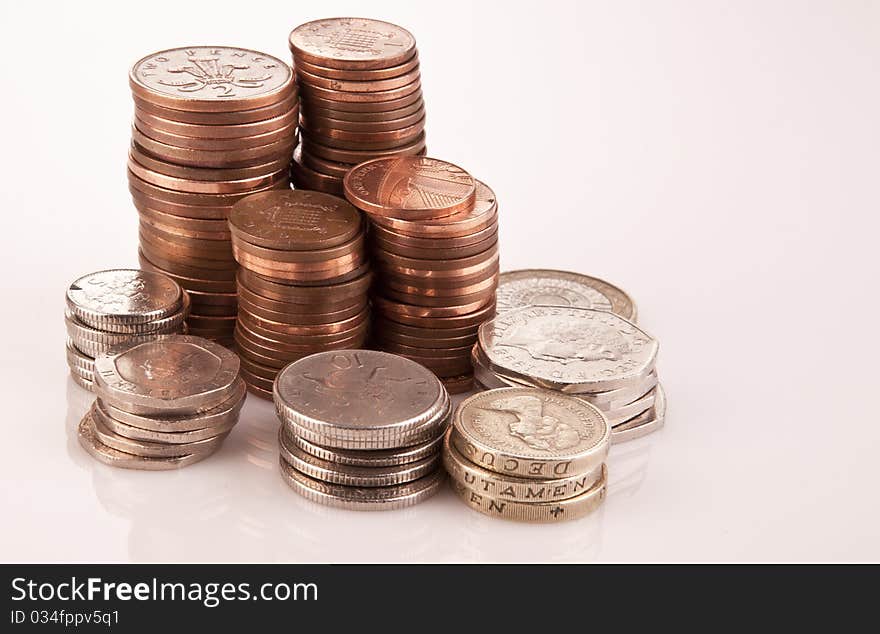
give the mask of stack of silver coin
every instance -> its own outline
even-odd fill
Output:
[[[413,361],[388,353],[364,350],[343,350],[317,353],[287,365],[276,378],[273,392],[276,411],[282,423],[279,433],[281,474],[288,485],[301,495],[319,504],[357,510],[386,510],[411,506],[433,495],[442,484],[444,477],[440,456],[443,435],[449,424],[451,402],[446,389],[433,373]]]
[[[216,452],[238,419],[246,394],[246,386],[240,375],[239,357],[220,345],[200,337],[185,335],[159,335],[147,341],[127,342],[96,357],[95,390],[98,397],[77,427],[79,440],[86,451],[99,461],[116,467],[146,470],[166,470],[179,468],[200,461]]]
[[[444,442],[444,463],[451,479],[454,491],[472,508],[489,516],[527,522],[557,522],[584,516],[599,506],[606,496],[607,470],[604,463],[610,447],[610,427],[599,409],[577,398],[551,391],[532,388],[502,388],[479,393],[463,401],[456,410],[451,427]]]
[[[190,307],[189,295],[173,280],[162,274],[134,269],[114,269],[91,273],[77,279],[67,288],[65,318],[67,333],[66,356],[73,380],[82,387],[94,391],[95,358],[112,347],[128,341],[138,341],[148,339],[158,334],[181,333]]]
[[[576,396],[602,410],[612,428],[612,442],[616,443],[642,436],[661,427],[665,418],[666,400],[655,369],[659,343],[633,323],[609,311],[584,308],[552,306],[533,306],[508,310],[482,325],[472,355],[476,380],[485,388],[514,387],[540,387]]]

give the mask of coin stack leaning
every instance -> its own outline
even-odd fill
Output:
[[[444,462],[455,491],[469,506],[489,516],[528,522],[557,522],[586,515],[600,505],[606,495],[607,471],[604,463],[610,446],[610,429],[602,412],[588,403],[568,395],[534,388],[502,388],[479,393],[463,401],[456,410],[451,427],[444,442]]]
[[[191,293],[192,311],[187,323],[190,332],[230,344],[236,315],[235,268],[226,218],[233,203],[252,192],[289,187],[289,166],[296,139],[298,97],[292,71],[285,62],[255,51],[230,47],[192,47],[161,51],[141,59],[129,71],[135,110],[128,164],[129,187],[140,218],[140,259],[142,267],[167,273]]]
[[[235,337],[242,364],[242,375],[255,394],[271,399],[273,381],[282,367],[306,355],[327,350],[361,347],[367,339],[369,324],[368,292],[371,278],[364,242],[366,223],[361,213],[344,199],[326,193],[304,190],[276,190],[251,195],[235,203],[229,217],[233,251],[240,266],[238,277],[239,309]]]
[[[507,310],[481,326],[472,356],[476,380],[484,388],[515,387],[541,387],[572,395],[601,409],[612,429],[612,444],[643,436],[662,427],[665,420],[666,398],[658,379],[656,364],[659,345],[655,339],[631,322],[610,311],[572,307],[532,306]]]
[[[218,344],[199,337],[184,335],[166,335],[142,342],[128,342],[97,356],[95,386],[98,397],[78,426],[79,440],[84,449],[99,461],[116,467],[147,470],[165,470],[183,467],[206,458],[218,449],[238,419],[246,394],[245,384],[240,377],[238,356]]]
[[[453,393],[470,390],[474,382],[470,356],[479,325],[494,314],[499,265],[497,202],[492,190],[455,165],[428,157],[396,157],[375,159],[358,165],[344,179],[346,198],[367,213],[371,221],[371,252],[376,273],[372,305],[377,315],[372,335],[374,347],[408,357],[433,370]]]
[[[358,510],[389,510],[413,505],[435,494],[444,480],[440,454],[443,436],[450,419],[451,401],[441,382],[426,368],[399,356],[368,350],[343,350],[315,354],[288,365],[278,376],[274,385],[275,408],[282,423],[279,433],[281,474],[288,485],[301,495],[320,504]]]
[[[422,154],[425,150],[425,112],[420,84],[419,61],[413,36],[401,27],[381,21],[358,18],[332,18],[310,22],[299,26],[290,33],[289,42],[301,97],[300,128],[302,143],[295,153],[292,173],[295,187],[322,191],[341,195],[343,175],[354,165],[374,157]]]
[[[114,269],[95,272],[76,279],[67,289],[65,319],[67,334],[66,356],[73,380],[82,387],[94,391],[95,358],[112,347],[131,340],[138,341],[149,339],[158,334],[182,333],[190,305],[188,296],[174,280],[162,274],[134,269]]]

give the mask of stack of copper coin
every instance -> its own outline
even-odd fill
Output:
[[[235,203],[229,217],[233,252],[241,267],[238,273],[239,310],[235,338],[241,358],[242,374],[254,393],[271,399],[273,381],[282,367],[306,355],[326,350],[361,347],[367,338],[369,323],[368,293],[371,279],[364,242],[366,224],[361,213],[344,199],[320,192],[300,190],[279,190],[254,194]]]
[[[469,353],[476,340],[478,326],[494,315],[499,265],[497,205],[493,192],[462,169],[446,162],[424,157],[394,157],[376,159],[360,164],[351,170],[344,180],[346,195],[353,204],[368,213],[372,224],[371,250],[377,273],[372,303],[377,314],[372,342],[380,349],[406,356],[433,370],[453,393],[471,389],[474,379]]]
[[[445,480],[440,457],[442,438],[451,416],[451,401],[441,382],[425,368],[399,356],[368,350],[341,350],[315,354],[288,365],[278,376],[274,386],[274,404],[282,426],[279,432],[280,464],[283,479],[299,494],[317,503],[356,510],[388,510],[413,505],[434,494]]]
[[[253,192],[289,187],[289,164],[296,137],[298,115],[297,92],[291,68],[281,60],[253,51],[229,47],[193,47],[162,51],[139,60],[129,72],[135,107],[133,138],[128,161],[130,190],[140,217],[140,255],[142,267],[167,273],[191,293],[193,311],[187,321],[190,332],[230,344],[236,316],[235,269],[226,217],[234,202]]]
[[[419,61],[413,36],[403,28],[382,21],[358,18],[332,18],[306,23],[292,30],[289,41],[301,94],[300,125],[302,144],[295,154],[292,168],[295,187],[342,194],[342,178],[353,165],[375,157],[420,154],[425,152],[425,112],[420,84]]]
[[[95,272],[81,277],[70,284],[66,293],[65,323],[67,332],[66,355],[72,378],[78,385],[94,391],[95,379],[95,358],[109,349],[122,343],[149,340],[160,334],[181,333],[190,307],[189,297],[176,282],[164,275],[135,269],[115,269]]]

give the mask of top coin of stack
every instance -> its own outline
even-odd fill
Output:
[[[588,403],[568,395],[534,388],[503,388],[479,393],[463,401],[457,408],[444,445],[444,461],[456,493],[473,508],[487,515],[520,521],[555,522],[584,516],[604,501],[608,474],[604,464],[609,448],[610,430],[602,411]]]
[[[162,274],[132,269],[114,269],[91,273],[77,279],[67,288],[65,318],[67,333],[67,360],[74,381],[83,387],[94,391],[95,357],[124,342],[149,339],[158,334],[181,333],[189,310],[189,297],[174,280]]]
[[[294,157],[293,176],[295,187],[342,194],[342,178],[353,165],[375,157],[424,153],[425,147],[425,112],[420,85],[419,61],[413,36],[401,27],[381,21],[361,18],[333,18],[314,21],[299,26],[290,33],[289,42],[301,95],[300,125],[302,144]]]
[[[440,459],[441,438],[447,427],[451,411],[451,401],[441,382],[422,366],[398,356],[370,350],[341,350],[314,354],[286,366],[274,383],[274,399],[277,413],[283,424],[279,437],[282,476],[295,491],[318,503],[351,509],[380,510],[399,508],[417,503],[436,492],[444,479]]]
[[[144,57],[131,68],[129,81],[136,107],[128,162],[130,190],[140,217],[140,254],[142,266],[167,273],[191,293],[193,311],[187,322],[190,332],[230,343],[236,315],[235,270],[226,218],[234,202],[253,192],[289,187],[289,164],[295,143],[298,117],[297,92],[291,68],[282,61],[259,52],[239,48],[199,46],[166,50]]]
[[[472,385],[471,348],[476,341],[477,327],[494,314],[499,265],[497,201],[492,190],[455,165],[428,157],[393,157],[376,159],[358,165],[345,176],[344,185],[347,198],[371,217],[373,262],[376,272],[373,299],[376,314],[373,343],[381,349],[408,357],[426,366],[442,378],[451,392],[467,391]]]
[[[619,442],[647,434],[663,425],[666,405],[665,396],[657,377],[656,362],[659,346],[657,341],[631,322],[609,311],[572,307],[533,306],[505,311],[481,326],[477,343],[471,352],[477,382],[488,388],[511,387],[540,387],[570,394],[590,403],[602,411],[612,429],[612,443]]]

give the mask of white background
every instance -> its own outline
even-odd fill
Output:
[[[68,3],[2,3],[0,48],[0,205],[2,209],[2,435],[0,439],[1,560],[122,561],[535,561],[880,560],[878,305],[880,182],[880,8],[873,2],[610,2],[604,3],[228,2]],[[661,341],[660,373],[669,398],[667,429],[651,437],[613,448],[609,463],[612,485],[605,507],[582,521],[551,526],[518,525],[484,517],[466,508],[447,491],[414,509],[377,515],[314,507],[287,489],[278,475],[274,417],[270,405],[251,397],[238,426],[217,456],[179,472],[149,473],[115,470],[92,461],[79,447],[73,430],[91,398],[66,377],[62,295],[69,281],[91,270],[136,265],[136,214],[127,196],[125,163],[132,107],[126,78],[129,64],[154,50],[190,44],[228,44],[255,48],[287,59],[286,34],[301,21],[344,14],[367,15],[406,25],[417,37],[428,113],[429,154],[458,163],[495,188],[501,203],[503,268],[556,267],[601,276],[629,291],[638,301],[642,325]]]

